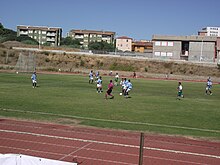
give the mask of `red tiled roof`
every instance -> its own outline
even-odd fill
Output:
[[[134,40],[132,38],[125,36],[120,36],[122,37],[117,37],[117,39],[129,39]]]

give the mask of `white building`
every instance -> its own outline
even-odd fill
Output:
[[[204,27],[206,28],[202,28],[202,30],[198,32],[198,35],[207,36],[211,36],[220,37],[220,27]]]
[[[127,36],[124,36],[116,38],[116,46],[117,50],[126,51],[132,51],[132,38],[126,37]]]

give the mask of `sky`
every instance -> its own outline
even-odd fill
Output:
[[[135,40],[151,40],[153,35],[175,35],[179,36],[188,35],[197,35],[199,30],[208,26],[220,27],[220,0],[2,0],[0,3],[0,21],[4,27],[15,30],[17,25],[45,26],[52,27],[61,27],[63,31],[63,37],[66,37],[67,32],[73,29],[102,30],[116,32],[116,37],[123,36],[127,36],[132,38]]]

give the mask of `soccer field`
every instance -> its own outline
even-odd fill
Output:
[[[38,87],[33,90],[30,78],[31,74],[0,73],[0,116],[26,119],[33,120],[39,120],[69,124],[79,124],[107,128],[132,130],[159,133],[181,135],[199,137],[220,138],[220,85],[213,85],[213,96],[205,95],[205,82],[182,82],[185,98],[180,100],[176,100],[178,81],[153,80],[139,79],[130,79],[133,84],[133,88],[130,94],[131,98],[125,98],[119,95],[121,89],[120,86],[115,86],[113,90],[114,99],[104,100],[104,93],[100,94],[96,93],[96,84],[88,84],[89,76],[73,75],[65,75],[59,74],[55,75],[43,74],[38,74]],[[108,83],[111,77],[103,77],[103,83],[104,91],[106,91]]]

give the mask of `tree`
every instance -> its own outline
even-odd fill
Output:
[[[14,31],[10,29],[4,28],[5,27],[1,24],[3,23],[0,23],[0,43],[8,41],[17,41],[28,44],[36,45],[39,43],[34,39],[33,39],[28,36],[21,36],[17,37],[17,33]]]
[[[72,47],[76,48],[80,48],[81,44],[79,39],[73,39],[70,37],[65,37],[67,38],[62,38],[61,41],[61,45],[71,46]]]
[[[3,27],[2,23],[0,23],[0,30],[4,29],[4,25]]]
[[[100,42],[92,42],[89,44],[89,48],[90,50],[94,50],[109,51],[114,51],[115,48],[113,44],[110,44],[104,41]]]

